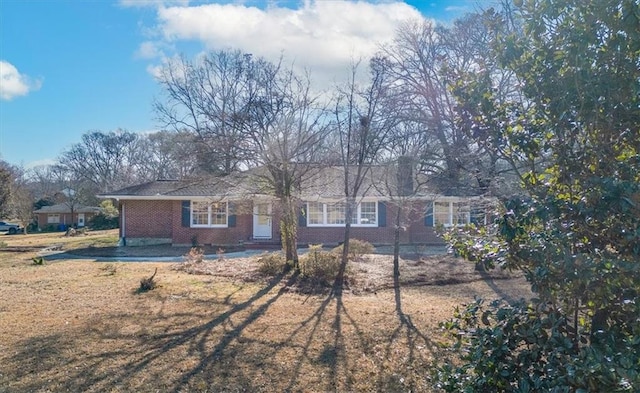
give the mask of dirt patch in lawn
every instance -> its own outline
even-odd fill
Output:
[[[429,376],[431,367],[446,356],[440,346],[447,341],[437,323],[451,317],[454,306],[471,301],[474,297],[515,299],[532,295],[521,277],[485,275],[475,272],[472,264],[446,256],[401,260],[400,286],[394,288],[390,256],[369,256],[349,266],[353,282],[347,291],[308,295],[294,290],[299,277],[291,273],[271,278],[258,276],[255,258],[227,259],[205,262],[210,274],[195,275],[175,270],[173,263],[116,263],[85,260],[60,260],[36,267],[31,260],[33,253],[0,253],[0,392],[82,391],[87,392],[241,392],[310,392],[345,391],[434,392]],[[141,279],[148,277],[157,269],[157,288],[140,294],[137,290]]]

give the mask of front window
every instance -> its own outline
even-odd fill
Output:
[[[435,226],[436,225],[453,226],[464,225],[470,223],[470,206],[468,202],[456,201],[438,201],[433,204],[434,211],[433,212]]]
[[[47,217],[47,223],[50,224],[56,224],[60,223],[60,215],[58,214],[49,214]]]
[[[191,206],[191,225],[194,227],[227,227],[227,203],[200,201],[192,201]]]
[[[346,222],[346,204],[342,202],[325,203],[315,202],[309,202],[307,205],[307,225],[312,226],[344,226]],[[352,217],[350,221],[353,226],[377,226],[377,202],[368,201],[359,203],[354,209]]]
[[[359,220],[355,224],[370,225],[377,225],[377,202],[361,202],[359,205],[359,213],[357,219]]]
[[[336,203],[330,204],[325,205],[327,209],[327,221],[326,221],[328,225],[344,225],[346,221],[345,219],[346,207],[344,203]]]
[[[311,202],[307,206],[308,225],[320,225],[324,223],[324,205],[320,203],[315,202]]]
[[[468,203],[462,202],[452,202],[452,216],[454,225],[467,225],[470,221],[470,207]]]

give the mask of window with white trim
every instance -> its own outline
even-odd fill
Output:
[[[191,201],[191,227],[227,227],[228,223],[227,219],[228,215],[228,206],[226,202]]]
[[[377,202],[361,202],[358,206],[358,214],[356,218],[356,222],[353,224],[368,225],[377,225]]]
[[[60,214],[48,214],[47,217],[47,223],[50,224],[56,224],[60,223]]]
[[[326,221],[327,225],[344,225],[346,222],[345,216],[346,214],[346,205],[343,203],[331,203],[329,204],[325,204],[326,214]]]
[[[434,223],[435,225],[454,226],[464,225],[470,223],[470,205],[468,202],[460,201],[436,201],[433,205],[433,211]]]
[[[307,202],[307,226],[344,226],[346,222],[346,204],[342,202]],[[356,226],[378,226],[378,215],[377,202],[373,201],[360,202],[354,209],[353,216],[351,220],[351,225]]]
[[[316,202],[309,202],[307,205],[307,215],[308,225],[320,225],[324,224],[324,204]]]

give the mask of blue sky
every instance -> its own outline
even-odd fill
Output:
[[[159,130],[152,108],[152,101],[162,93],[153,75],[165,60],[182,53],[192,56],[207,50],[235,48],[266,57],[276,57],[283,53],[298,64],[307,59],[314,79],[330,83],[355,55],[366,57],[378,43],[392,37],[393,30],[403,19],[420,17],[448,21],[489,1],[468,0],[434,1],[408,0],[404,2],[382,1],[356,2],[344,0],[293,1],[261,0],[231,1],[137,0],[105,1],[0,0],[0,159],[28,168],[35,165],[51,163],[63,150],[80,141],[82,134],[90,130],[112,131],[120,128],[138,132]]]

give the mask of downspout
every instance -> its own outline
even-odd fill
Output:
[[[122,246],[126,246],[126,221],[125,208],[125,204],[123,200],[121,207],[121,242]]]

